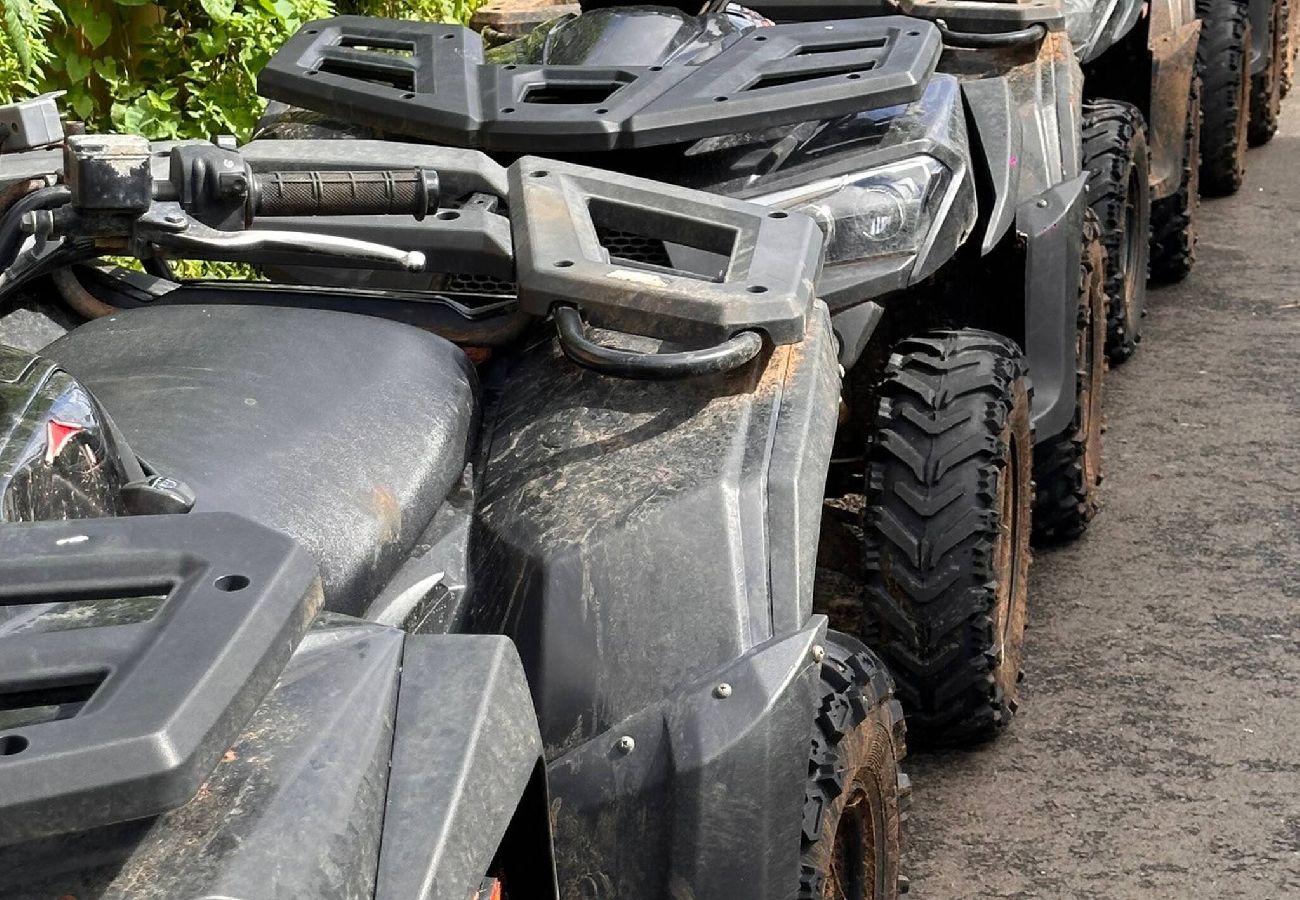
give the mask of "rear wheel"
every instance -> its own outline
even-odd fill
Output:
[[[1187,114],[1184,138],[1182,175],[1178,189],[1174,194],[1152,204],[1150,278],[1158,282],[1171,283],[1183,280],[1190,272],[1194,263],[1196,238],[1196,216],[1199,205],[1199,187],[1201,120],[1201,85],[1199,77],[1193,75],[1191,87],[1187,101]]]
[[[821,667],[821,697],[814,729],[804,807],[799,900],[893,900],[907,883],[899,876],[903,825],[910,800],[910,784],[897,765],[905,754],[903,711],[894,696],[893,683],[882,661],[852,637],[830,633]]]
[[[1203,24],[1197,51],[1197,69],[1202,81],[1202,113],[1200,184],[1202,194],[1214,196],[1231,194],[1240,188],[1245,171],[1250,102],[1250,58],[1251,32],[1247,4],[1241,0],[1197,0],[1197,13]]]
[[[1260,146],[1269,142],[1277,131],[1280,109],[1283,66],[1283,48],[1284,40],[1283,29],[1286,25],[1280,0],[1272,0],[1268,39],[1266,45],[1268,52],[1268,60],[1262,72],[1252,76],[1248,135],[1250,146]]]
[[[1088,203],[1100,223],[1102,244],[1105,252],[1105,287],[1107,298],[1107,329],[1106,350],[1113,364],[1131,358],[1140,339],[1141,321],[1145,304],[1147,272],[1150,251],[1149,236],[1151,211],[1149,177],[1149,161],[1145,122],[1140,111],[1130,104],[1114,101],[1098,101],[1085,105],[1083,121],[1083,165],[1088,175]]]
[[[1015,711],[1025,623],[1030,556],[1032,440],[1030,430],[1030,397],[1023,358],[1017,346],[999,335],[972,330],[940,332],[900,342],[886,369],[874,431],[869,445],[864,516],[866,586],[863,616],[865,641],[890,665],[914,740],[929,744],[963,744],[991,736]]]
[[[1081,535],[1097,511],[1097,495],[1102,476],[1101,457],[1105,368],[1105,296],[1103,286],[1104,255],[1101,248],[1097,223],[1089,210],[1085,223],[1081,258],[1077,322],[1075,415],[1069,428],[1061,434],[1036,440],[1034,450],[1035,501],[1033,515],[1034,536],[1044,540],[1064,540]]]

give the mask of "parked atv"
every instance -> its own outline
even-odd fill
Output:
[[[1079,534],[1095,511],[1099,461],[1105,311],[1078,152],[1079,70],[1054,7],[1010,7],[1013,23],[958,2],[925,19],[892,16],[770,26],[761,16],[733,7],[722,13],[655,7],[595,9],[551,23],[485,56],[477,35],[459,27],[345,17],[309,24],[286,44],[261,74],[261,91],[278,101],[263,128],[267,137],[386,135],[493,152],[504,161],[534,151],[766,205],[774,221],[802,212],[818,221],[828,244],[815,292],[828,304],[838,360],[846,371],[833,490],[865,492],[866,609],[851,623],[894,669],[914,735],[929,742],[965,742],[990,735],[1016,707],[1026,605],[1032,506],[1040,535]],[[690,272],[702,289],[727,273],[723,243],[703,244],[684,223],[669,217],[635,223],[592,202],[593,226],[571,235],[585,250],[627,268],[619,278],[647,292],[668,275]],[[566,299],[586,314],[600,313],[607,281]],[[536,299],[522,283],[519,296],[540,312],[567,298],[560,290]],[[560,309],[559,327],[577,335],[580,314]],[[549,250],[544,256],[556,268],[574,257]],[[942,32],[970,24],[994,33]]]
[[[812,612],[813,565],[841,386],[827,308],[813,293],[824,237],[808,216],[558,161],[524,157],[505,169],[478,152],[366,140],[151,144],[133,136],[63,136],[50,97],[0,110],[12,133],[0,158],[0,341],[23,341],[27,324],[66,333],[33,352],[0,350],[0,896],[26,897],[445,898],[894,897],[898,887],[900,825],[908,801],[901,710],[880,660]],[[367,274],[363,287],[174,281],[169,258],[231,260],[264,268]],[[592,235],[605,227],[632,234],[667,232],[715,269],[710,278],[609,257]],[[517,284],[519,292],[398,290],[380,286],[398,276]],[[143,258],[149,273],[98,266],[105,253]]]
[[[1106,281],[1109,309],[1107,350],[1112,363],[1122,362],[1135,352],[1141,329],[1147,276],[1158,282],[1177,282],[1188,275],[1194,260],[1200,170],[1200,83],[1196,70],[1199,25],[1192,0],[1166,0],[1151,4],[1128,0],[1113,3],[1070,0],[1066,13],[1070,36],[1085,73],[1083,144],[1084,167],[1089,171],[1089,204],[1100,220],[1106,252]]]

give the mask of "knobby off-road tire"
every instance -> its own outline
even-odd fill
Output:
[[[1085,220],[1080,268],[1077,324],[1075,413],[1069,428],[1059,435],[1036,439],[1034,449],[1035,502],[1033,512],[1034,537],[1042,541],[1060,541],[1076,537],[1084,532],[1098,509],[1098,491],[1102,476],[1101,462],[1104,388],[1106,364],[1104,350],[1105,332],[1104,254],[1101,248],[1098,225],[1090,210]]]
[[[990,737],[1016,709],[1026,612],[1032,504],[1030,400],[1023,357],[1012,341],[988,332],[961,329],[901,341],[886,368],[874,430],[868,446],[864,530],[865,543],[864,640],[891,668],[914,742],[932,745],[959,745]]]
[[[1297,18],[1293,18],[1290,8],[1290,0],[1281,0],[1283,20],[1285,24],[1282,37],[1283,59],[1280,95],[1284,100],[1289,94],[1294,81],[1297,44]]]
[[[1286,25],[1280,0],[1272,0],[1273,6],[1269,22],[1269,34],[1266,44],[1269,54],[1268,62],[1263,71],[1251,77],[1250,115],[1248,138],[1251,146],[1261,146],[1268,143],[1277,131],[1280,111],[1283,64],[1283,29]]]
[[[1099,222],[1105,255],[1105,288],[1107,296],[1107,330],[1106,351],[1112,363],[1120,363],[1133,355],[1140,339],[1142,315],[1145,307],[1151,208],[1149,178],[1149,155],[1144,117],[1135,106],[1117,101],[1099,101],[1085,104],[1083,116],[1083,166],[1088,176],[1088,203]]]
[[[1200,200],[1199,185],[1201,125],[1201,85],[1199,77],[1194,75],[1189,93],[1183,152],[1183,169],[1178,189],[1173,195],[1153,203],[1151,217],[1151,256],[1149,273],[1152,280],[1165,283],[1182,281],[1190,272],[1194,264],[1197,235],[1197,214]]]
[[[1202,195],[1221,196],[1236,192],[1241,186],[1245,172],[1250,103],[1250,59],[1251,31],[1246,0],[1197,0],[1196,9],[1203,26],[1197,51],[1197,70],[1202,80],[1202,114],[1200,185]]]
[[[894,696],[894,684],[881,660],[851,636],[830,633],[821,667],[821,697],[815,720],[804,806],[799,900],[891,900],[906,889],[906,880],[899,875],[904,823],[911,796],[910,782],[897,765],[906,754],[903,710]]]

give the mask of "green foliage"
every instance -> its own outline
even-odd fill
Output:
[[[368,15],[396,19],[467,22],[479,4],[470,0],[338,0],[337,6],[340,14]]]
[[[44,39],[59,14],[52,0],[0,0],[0,102],[6,102],[39,92],[38,85],[44,77],[44,66],[51,60],[52,52]]]
[[[324,0],[0,0],[0,102],[49,90],[67,90],[63,108],[95,129],[137,133],[154,139],[206,137],[229,132],[246,141],[266,103],[256,96],[256,75],[276,49],[304,22],[342,12],[392,17],[466,21],[476,0]]]

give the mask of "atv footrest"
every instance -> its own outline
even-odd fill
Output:
[[[186,803],[203,782],[271,686],[320,605],[321,593],[314,563],[291,539],[232,514],[188,514],[0,525],[0,846],[151,816]]]
[[[832,117],[916,101],[936,64],[942,43],[932,23],[896,16],[787,25],[753,30],[701,65],[605,67],[561,65],[486,65],[480,36],[461,26],[344,16],[306,24],[269,62],[259,77],[259,92],[267,97],[401,135],[458,146],[513,152],[593,152],[660,145]]]

